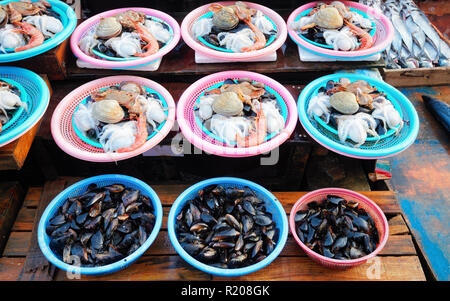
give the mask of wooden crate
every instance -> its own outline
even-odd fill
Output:
[[[388,217],[390,228],[390,235],[387,244],[376,260],[348,270],[340,271],[326,269],[310,260],[296,243],[291,234],[282,252],[277,259],[264,269],[248,275],[231,279],[232,280],[391,280],[426,280],[424,270],[419,260],[420,250],[416,250],[413,242],[413,238],[403,216],[394,192],[388,191],[368,191],[361,192],[376,202],[382,209]],[[35,273],[27,273],[22,270],[27,261],[30,261],[30,250],[36,251],[35,240],[33,231],[44,206],[55,195],[76,179],[68,178],[45,183],[45,187],[34,187],[29,190],[16,220],[6,247],[0,260],[0,280],[32,279],[39,280],[53,278],[57,280],[68,280],[65,271],[52,269],[45,258],[41,257],[40,265],[36,265],[44,268],[45,274],[43,278],[39,268]],[[153,244],[138,261],[125,269],[110,275],[100,276],[81,276],[81,280],[226,280],[202,272],[190,266],[176,253],[169,240],[167,229],[167,219],[170,207],[176,198],[188,186],[178,185],[153,185],[163,204],[164,217],[161,230]],[[294,203],[307,192],[273,192],[280,201],[288,214]],[[373,279],[367,271],[374,262],[379,265],[380,279]],[[39,198],[43,204],[39,205]]]
[[[421,68],[392,69],[381,68],[381,72],[383,77],[386,82],[396,87],[426,86],[445,85],[450,84],[450,67]]]

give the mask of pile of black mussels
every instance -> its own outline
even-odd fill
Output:
[[[373,219],[364,209],[359,208],[359,202],[347,201],[341,197],[329,194],[323,202],[311,202],[307,204],[308,209],[296,212],[295,219],[297,235],[306,246],[321,255],[331,258],[345,260],[360,258],[373,252],[376,248],[379,242],[379,234]]]
[[[254,264],[264,259],[274,250],[279,234],[271,214],[267,211],[263,200],[257,197],[254,191],[248,187],[241,188],[227,187],[219,185],[211,185],[199,190],[195,198],[187,202],[176,218],[175,230],[179,241],[184,250],[199,261],[212,266],[222,268],[239,268]]]
[[[114,184],[102,187],[91,184],[85,193],[67,199],[47,225],[46,231],[50,238],[50,249],[65,262],[69,264],[80,262],[81,266],[88,267],[100,266],[118,261],[134,252],[145,242],[152,231],[155,224],[154,208],[150,199],[139,191],[121,184]]]

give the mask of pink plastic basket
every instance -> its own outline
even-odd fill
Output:
[[[242,53],[238,53],[224,52],[212,49],[202,44],[192,35],[192,31],[191,29],[195,21],[201,16],[208,12],[210,4],[204,5],[194,10],[185,17],[181,26],[181,35],[186,44],[197,52],[210,57],[217,59],[231,61],[241,61],[266,56],[274,52],[283,45],[287,37],[287,29],[285,21],[277,13],[270,9],[261,5],[249,2],[244,2],[249,7],[259,10],[273,21],[277,28],[277,36],[273,43],[262,49],[250,52]],[[214,2],[223,5],[231,5],[235,3],[235,1],[227,1],[223,2]]]
[[[227,71],[214,74],[204,77],[191,85],[182,95],[177,105],[177,120],[181,130],[186,139],[194,145],[208,153],[226,157],[247,157],[269,152],[280,145],[289,138],[295,128],[298,117],[296,104],[292,96],[286,88],[274,80],[266,76],[257,73],[245,71]],[[194,113],[194,106],[196,101],[201,94],[210,87],[227,79],[238,79],[246,77],[263,83],[277,92],[285,102],[287,109],[287,117],[284,129],[277,135],[271,139],[257,146],[243,148],[228,146],[206,134],[196,123]]]
[[[51,129],[54,140],[61,149],[72,156],[83,160],[95,162],[110,162],[122,160],[134,157],[150,149],[156,145],[170,132],[175,120],[175,103],[170,93],[161,85],[151,80],[140,77],[132,76],[112,76],[95,80],[87,83],[81,86],[70,93],[58,104],[53,114],[51,122]],[[95,91],[113,85],[117,85],[123,81],[133,81],[138,83],[143,86],[151,88],[161,94],[167,104],[168,110],[168,117],[162,128],[155,135],[139,148],[131,152],[121,153],[105,153],[103,149],[92,146],[84,142],[78,137],[73,128],[72,120],[75,110],[82,100]]]
[[[394,35],[394,29],[389,19],[381,13],[370,7],[356,2],[348,1],[342,1],[346,6],[354,8],[364,12],[368,15],[372,17],[372,19],[376,25],[376,32],[373,38],[374,40],[374,45],[369,49],[353,51],[335,51],[337,50],[323,48],[312,44],[300,37],[298,33],[291,28],[290,24],[292,24],[300,13],[315,6],[319,3],[329,3],[333,1],[318,1],[314,2],[311,2],[300,7],[291,13],[288,19],[287,24],[289,36],[300,46],[320,55],[335,58],[346,59],[367,57],[381,52],[389,46],[393,39]]]
[[[180,29],[177,21],[167,14],[160,11],[148,8],[142,8],[135,7],[131,8],[124,8],[107,11],[96,15],[86,20],[76,28],[71,37],[71,41],[70,42],[73,53],[80,59],[94,65],[106,68],[128,68],[140,66],[148,64],[162,57],[172,50],[176,46],[180,39]],[[142,12],[150,16],[156,17],[166,22],[173,30],[173,37],[171,41],[156,53],[150,56],[142,58],[124,61],[110,61],[98,58],[92,57],[86,54],[79,48],[78,44],[82,37],[95,26],[97,25],[101,18],[108,17],[128,10],[133,10]]]
[[[384,247],[388,239],[389,232],[389,228],[387,220],[381,209],[373,201],[361,194],[350,190],[339,188],[325,188],[323,189],[315,190],[305,195],[297,201],[290,212],[289,223],[291,232],[294,238],[306,254],[314,261],[328,268],[341,269],[350,268],[359,265],[376,256]],[[373,219],[379,233],[380,241],[377,247],[372,253],[360,258],[349,260],[339,260],[326,257],[319,254],[313,251],[304,244],[297,235],[295,223],[295,215],[297,211],[306,209],[308,203],[315,201],[320,202],[324,200],[330,194],[340,196],[349,201],[355,201],[359,203],[359,207],[365,210]]]

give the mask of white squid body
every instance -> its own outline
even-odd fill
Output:
[[[258,10],[256,13],[257,14],[253,17],[252,18],[251,22],[257,27],[264,33],[266,34],[270,34],[274,29],[273,24],[266,18],[262,12]]]
[[[352,11],[349,12],[350,17],[348,18],[353,22],[351,23],[355,23],[359,24],[358,26],[365,29],[371,29],[372,27],[372,23],[369,19],[365,18],[360,14],[356,12]]]
[[[161,23],[156,21],[150,20],[147,19],[144,24],[149,30],[156,39],[157,40],[163,43],[166,43],[171,39],[172,35]]]
[[[193,24],[192,29],[192,33],[195,38],[200,37],[208,34],[211,32],[213,25],[213,23],[212,18],[203,18],[198,20]]]
[[[396,133],[397,135],[403,126],[403,121],[398,111],[394,107],[391,102],[384,97],[381,96],[374,99],[373,104],[374,110],[372,113],[372,117],[382,120],[384,123],[384,127],[386,130],[386,125],[391,129],[396,129]],[[400,126],[397,128],[395,127]]]
[[[197,105],[199,109],[198,111],[200,119],[204,121],[212,117],[213,113],[212,105],[215,100],[218,96],[218,95],[211,94],[209,95],[200,97],[199,104]]]
[[[78,45],[81,51],[88,55],[92,54],[92,49],[99,44],[99,40],[95,38],[95,31],[93,31],[87,34],[81,39],[80,40]]]
[[[285,127],[285,121],[283,117],[280,113],[275,104],[275,101],[268,101],[266,102],[262,102],[261,104],[264,116],[266,117],[267,123],[267,131],[269,134],[278,133]]]
[[[0,50],[2,53],[6,53],[6,48],[9,48],[14,49],[18,47],[24,46],[26,43],[24,38],[22,34],[14,31],[15,27],[10,24],[6,24],[0,31]]]
[[[340,31],[336,30],[328,30],[324,31],[323,36],[327,44],[333,46],[333,50],[351,51],[357,49],[359,46],[357,39],[351,32],[348,27],[343,27]]]
[[[142,97],[141,95],[140,100],[141,104],[146,115],[147,122],[152,126],[155,131],[157,127],[155,123],[155,122],[159,124],[163,123],[167,118],[167,116],[165,113],[166,109],[164,109],[160,100],[154,98],[148,97],[150,98]]]
[[[320,92],[309,101],[307,112],[309,118],[313,118],[313,115],[320,117],[324,116],[325,121],[328,125],[329,122],[330,116],[330,110],[331,106],[330,101],[330,96],[329,96],[322,92]]]
[[[134,56],[137,53],[141,53],[141,46],[139,34],[135,33],[124,32],[120,37],[116,37],[112,38],[105,42],[105,46],[112,48],[118,55],[125,58]]]
[[[338,133],[339,138],[341,143],[345,143],[345,140],[348,138],[357,144],[354,145],[356,148],[362,145],[366,141],[367,137],[367,133],[375,137],[379,137],[375,130],[376,124],[375,120],[371,115],[364,113],[358,113],[354,115],[342,115],[337,117]]]
[[[108,124],[104,126],[102,130],[99,134],[99,140],[105,152],[112,152],[116,151],[121,148],[125,148],[131,146],[135,141],[135,136],[137,132],[137,121],[128,121],[116,124]]]
[[[219,33],[218,38],[220,45],[225,47],[230,50],[234,52],[242,52],[242,48],[249,47],[253,45],[255,40],[255,34],[250,28],[245,28],[235,33],[229,32],[223,32]]]
[[[54,17],[45,15],[39,16],[40,15],[37,15],[33,16],[28,16],[23,19],[26,22],[31,24],[37,28],[46,38],[50,38],[56,36],[54,35],[62,31],[64,27],[61,21]]]
[[[299,20],[290,23],[289,25],[290,29],[294,30],[295,31],[301,31],[301,28],[306,25],[312,23],[313,23],[313,15],[311,16],[306,16],[299,18]]]
[[[94,102],[90,102],[86,104],[80,104],[77,110],[74,114],[74,122],[77,128],[85,133],[91,129],[93,129],[97,130],[97,127],[99,123],[99,121],[93,117],[92,112],[92,110]]]
[[[26,103],[21,101],[21,98],[17,95],[13,93],[8,90],[0,90],[0,109],[4,114],[6,116],[6,120],[8,120],[8,116],[6,110],[12,110],[17,108],[18,107],[23,107],[27,111],[28,107]]]
[[[215,114],[211,119],[211,124],[210,128],[213,133],[222,139],[228,144],[232,144],[232,143],[236,142],[236,135],[240,135],[242,137],[248,136],[249,130],[251,125],[250,121],[243,117],[235,117],[237,116],[230,117],[226,117],[219,114]]]

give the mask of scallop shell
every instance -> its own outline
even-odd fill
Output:
[[[122,31],[122,25],[118,22],[116,18],[112,17],[108,17],[106,18],[102,18],[99,23],[96,30],[96,35],[98,38],[105,39],[109,39],[118,36]]]
[[[354,94],[350,92],[338,92],[330,96],[330,103],[332,107],[341,113],[346,114],[353,114],[357,112],[359,108],[358,102],[357,102],[355,94]]]
[[[235,116],[240,114],[243,110],[243,104],[236,92],[224,92],[218,96],[213,103],[212,106],[214,112],[226,116]]]
[[[328,29],[337,29],[342,27],[343,25],[343,18],[339,12],[335,7],[328,6],[318,10],[314,15],[313,19],[315,24],[320,27]]]
[[[213,22],[214,26],[220,29],[225,30],[230,30],[234,28],[238,25],[239,21],[239,19],[236,15],[233,9],[229,7],[224,7],[218,11],[214,13],[213,18]]]
[[[92,113],[93,117],[102,122],[110,124],[117,123],[121,121],[124,118],[125,114],[122,108],[116,100],[110,99],[106,99],[98,102],[95,102],[92,109]]]

